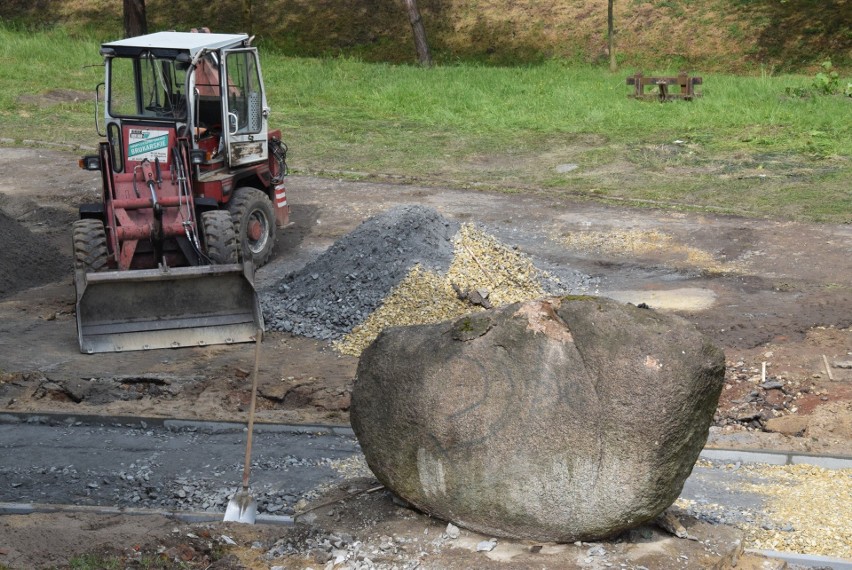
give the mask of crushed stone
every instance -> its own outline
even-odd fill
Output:
[[[445,276],[415,267],[408,276],[388,297],[380,308],[369,316],[367,320],[334,345],[342,353],[357,356],[370,344],[381,331],[388,327],[435,323],[460,317],[471,312],[484,310],[482,306],[472,304],[459,298],[459,293],[476,292],[495,306],[547,296],[541,284],[542,273],[527,256],[501,243],[495,238],[469,224],[464,224],[454,240],[455,247],[453,261]]]
[[[699,460],[696,466],[722,472],[733,479],[725,486],[763,499],[758,504],[721,504],[710,497],[694,500],[679,498],[674,504],[691,516],[716,524],[731,524],[744,532],[744,543],[747,548],[782,551],[844,559],[852,558],[852,520],[846,514],[852,511],[852,469],[827,469],[807,464],[781,465],[727,463]]]
[[[671,262],[675,268],[682,269],[696,268],[714,274],[724,274],[741,272],[745,269],[741,263],[718,259],[716,255],[698,248],[679,243],[674,237],[658,230],[640,230],[636,229],[624,230],[612,228],[605,231],[595,231],[573,232],[566,235],[558,235],[552,236],[558,241],[564,243],[566,247],[583,252],[633,258],[651,255],[664,251],[672,258]]]
[[[404,279],[415,265],[441,272],[446,272],[452,259],[453,251],[452,239],[459,225],[446,219],[433,209],[417,205],[403,205],[369,219],[353,231],[336,242],[325,252],[300,270],[284,277],[274,289],[260,296],[267,327],[271,329],[324,340],[337,339],[365,320],[382,302],[392,289]]]
[[[504,244],[481,228],[449,221],[432,208],[405,204],[369,219],[303,268],[284,277],[276,286],[260,295],[266,324],[270,329],[334,342],[338,352],[356,356],[386,327],[438,322],[488,307],[550,295],[588,293],[597,280],[570,268],[546,266],[548,270],[540,269],[534,260],[513,247]]]

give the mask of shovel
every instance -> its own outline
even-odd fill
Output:
[[[254,362],[252,374],[252,385],[247,432],[247,439],[242,482],[242,490],[235,494],[233,498],[228,503],[224,517],[224,522],[236,522],[254,524],[257,512],[257,502],[248,491],[253,430],[257,388],[257,382],[260,348],[262,331],[258,329],[256,336]]]

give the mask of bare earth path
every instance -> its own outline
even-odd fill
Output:
[[[287,273],[299,268],[367,218],[400,203],[431,205],[447,218],[475,223],[549,267],[567,266],[595,277],[599,294],[675,312],[691,320],[726,350],[729,377],[710,442],[721,447],[773,448],[852,455],[852,350],[852,226],[827,226],[569,202],[542,196],[486,193],[434,187],[352,182],[293,176],[287,185],[295,225],[284,233],[271,263],[258,272],[258,288],[269,289]],[[53,151],[0,148],[0,232],[10,229],[0,260],[4,290],[0,290],[0,412],[162,417],[240,421],[244,416],[252,351],[250,345],[82,356],[76,342],[70,256],[70,225],[79,203],[97,200],[98,176],[78,170],[73,155]],[[260,420],[266,422],[348,424],[348,402],[357,359],[339,355],[327,343],[271,332],[262,344]],[[33,288],[15,278],[26,273],[20,268],[47,251],[43,281]],[[28,231],[33,239],[19,238],[18,225]],[[774,434],[763,430],[776,414],[781,419],[771,424]]]
[[[828,226],[605,206],[528,196],[292,177],[288,188],[295,226],[284,232],[272,262],[258,272],[258,288],[269,289],[284,275],[298,268],[369,217],[400,203],[431,205],[447,218],[480,224],[504,241],[551,267],[570,267],[597,278],[598,293],[677,312],[691,320],[725,349],[732,371],[720,410],[748,397],[765,361],[768,377],[791,387],[785,412],[811,413],[816,408],[852,401],[852,370],[833,366],[852,359],[852,264],[852,226]],[[244,346],[88,356],[79,354],[75,338],[70,260],[58,262],[65,277],[31,289],[24,286],[0,300],[0,363],[2,408],[8,411],[58,411],[74,413],[233,419],[246,399],[245,378],[252,350]],[[0,210],[32,233],[39,243],[6,243],[0,267],[11,274],[20,272],[21,258],[52,248],[60,255],[68,253],[68,227],[79,203],[97,199],[98,176],[76,169],[72,155],[40,150],[0,149]],[[327,344],[279,333],[267,334],[261,368],[264,421],[347,423],[348,396],[356,360],[335,353]],[[852,454],[842,430],[832,436],[787,441],[787,445]],[[829,381],[825,363],[829,363],[833,381]],[[16,259],[8,252],[23,250]]]

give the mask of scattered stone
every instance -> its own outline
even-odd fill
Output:
[[[277,401],[283,401],[290,390],[297,387],[283,380],[278,380],[280,381],[267,382],[258,386],[258,394],[265,398]]]
[[[478,543],[476,548],[477,552],[490,552],[496,547],[497,543],[496,539],[491,539],[486,541],[482,541]]]
[[[784,416],[767,420],[765,424],[765,431],[779,433],[783,435],[798,437],[803,436],[807,429],[809,421],[808,416],[801,416],[792,415],[788,416]]]
[[[555,172],[562,174],[571,172],[575,170],[579,167],[577,164],[569,163],[561,164],[555,167]]]
[[[451,539],[455,539],[459,538],[460,534],[460,529],[456,526],[451,523],[450,522],[447,526],[445,533]]]
[[[587,550],[586,556],[601,556],[601,557],[606,555],[606,551],[603,546],[598,544]]]
[[[658,526],[667,532],[679,538],[689,538],[689,534],[677,516],[672,513],[671,510],[666,510],[654,521]]]

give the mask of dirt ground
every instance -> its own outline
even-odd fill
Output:
[[[496,194],[434,187],[353,182],[294,176],[287,187],[294,225],[283,232],[272,262],[257,273],[257,288],[270,289],[282,276],[297,269],[370,216],[403,202],[431,205],[447,218],[479,224],[502,240],[549,266],[568,266],[597,278],[597,293],[674,312],[692,321],[727,352],[728,376],[710,438],[710,446],[765,449],[785,449],[852,457],[852,228],[652,210],[640,210],[522,195]],[[0,412],[169,417],[243,421],[249,394],[247,378],[253,353],[250,345],[91,355],[80,355],[76,339],[69,231],[79,203],[98,200],[98,176],[77,169],[74,154],[44,150],[0,148],[0,212],[33,234],[33,243],[15,243],[19,253],[35,244],[40,251],[52,248],[45,280],[30,288],[31,277],[15,282],[24,261],[6,251],[0,254],[0,269],[8,278],[0,295]],[[264,337],[260,368],[259,421],[347,425],[349,400],[357,359],[338,354],[328,343],[271,332]],[[66,267],[58,280],[52,273],[56,264]],[[4,562],[0,543],[0,568]]]

